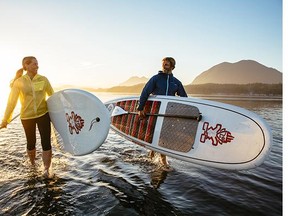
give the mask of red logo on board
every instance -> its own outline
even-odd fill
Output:
[[[212,145],[216,146],[219,144],[227,143],[232,141],[234,138],[231,134],[231,132],[227,131],[225,127],[224,129],[222,126],[222,124],[218,124],[214,127],[211,126],[210,127],[208,122],[204,122],[203,127],[204,132],[202,133],[200,138],[200,142],[205,143],[207,139],[212,141]]]
[[[73,134],[73,130],[77,133],[75,134],[79,134],[79,133],[84,126],[84,119],[82,119],[82,117],[74,113],[74,111],[71,111],[71,115],[70,117],[68,113],[66,113],[66,118],[67,120],[70,133],[71,134]]]

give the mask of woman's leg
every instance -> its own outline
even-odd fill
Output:
[[[36,153],[36,148],[32,149],[34,150],[28,150],[27,148],[27,154],[32,165],[34,166],[35,165]]]
[[[29,158],[32,165],[35,165],[36,151],[35,145],[36,143],[36,121],[33,119],[29,120],[21,120],[25,132],[27,143],[27,154]]]
[[[52,158],[52,150],[50,149],[51,150],[43,151],[42,154],[42,158],[44,166],[44,169],[48,171],[50,167]]]
[[[37,119],[37,124],[41,139],[42,150],[43,150],[42,154],[42,158],[44,166],[45,171],[48,171],[50,167],[51,163],[52,156],[51,141],[51,126],[49,114],[48,113],[43,116]]]

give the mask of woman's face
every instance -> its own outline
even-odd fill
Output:
[[[38,69],[39,67],[38,68],[38,63],[37,59],[32,59],[30,63],[31,64],[27,64],[25,65],[28,72],[35,74],[37,74]]]

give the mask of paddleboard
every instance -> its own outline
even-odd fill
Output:
[[[111,128],[118,134],[135,143],[160,153],[182,160],[197,164],[219,168],[237,170],[254,168],[262,163],[270,151],[272,143],[272,137],[270,128],[262,118],[254,113],[245,109],[235,106],[218,102],[193,98],[166,96],[150,96],[144,108],[145,113],[149,113],[144,120],[140,120],[137,114],[137,106],[139,101],[139,97],[130,97],[120,98],[105,102],[105,104],[111,115]]]
[[[92,152],[101,146],[108,134],[110,127],[110,116],[108,111],[102,102],[94,95],[85,91],[77,89],[66,89],[61,91],[54,93],[47,101],[50,118],[55,128],[60,135],[63,141],[62,146],[64,150],[74,155],[84,155]]]

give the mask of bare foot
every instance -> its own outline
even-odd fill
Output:
[[[50,179],[54,177],[54,174],[49,172],[49,170],[45,169],[43,173],[43,177],[47,179]]]
[[[163,165],[162,164],[161,169],[168,172],[173,171],[173,168],[167,164],[165,165]]]

